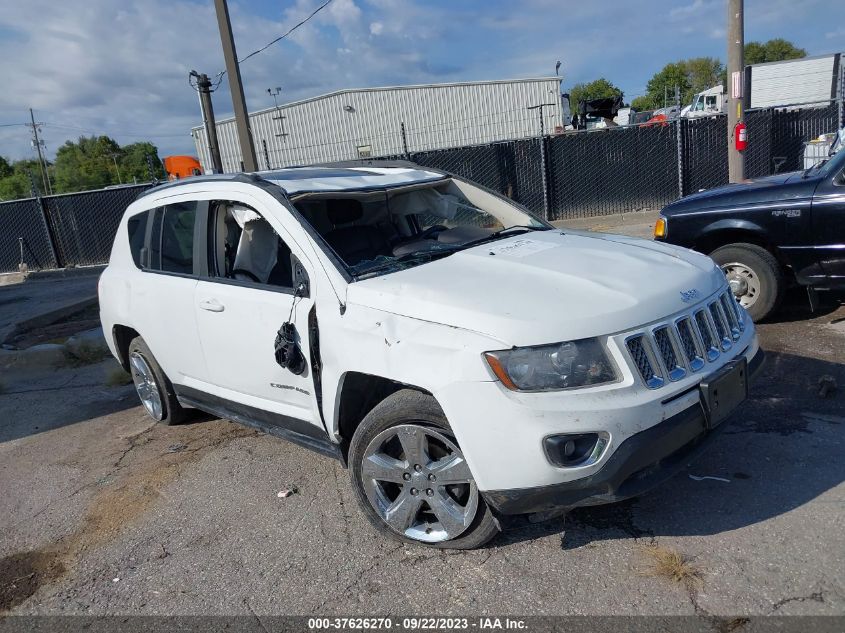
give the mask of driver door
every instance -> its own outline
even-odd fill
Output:
[[[280,236],[281,227],[257,206],[234,201],[219,200],[209,203],[208,230],[208,276],[199,280],[194,294],[197,325],[209,375],[208,391],[225,400],[249,407],[247,415],[257,416],[263,412],[272,413],[261,420],[301,433],[325,432],[319,415],[310,365],[308,319],[314,301],[308,296],[300,296],[294,292],[294,279],[308,281],[308,265],[301,253],[291,249],[289,236]],[[276,363],[275,340],[281,325],[289,320],[295,324],[297,344],[305,358],[305,371],[297,375]]]

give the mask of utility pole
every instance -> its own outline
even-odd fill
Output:
[[[191,71],[190,75],[196,78],[202,114],[212,165],[212,173],[223,173],[222,162],[219,149],[215,118],[211,96],[211,82],[206,74]]]
[[[215,0],[215,5],[223,50],[229,82],[242,157],[245,171],[252,172],[257,171],[257,163],[254,144],[251,132],[249,119],[242,84],[234,39],[226,0]]]
[[[42,146],[43,142],[38,135],[38,124],[35,123],[33,110],[30,107],[31,124],[28,126],[32,128],[33,138],[33,144],[37,152],[39,165],[42,181],[43,191],[49,195],[53,194],[49,185],[49,176],[48,176],[42,151]]]
[[[743,118],[743,101],[742,97],[744,66],[744,29],[743,0],[728,0],[728,27],[727,31],[728,43],[727,59],[728,105],[727,109],[728,127],[727,133],[729,182],[734,183],[745,179],[744,154],[735,148],[735,131],[737,123],[741,122]]]

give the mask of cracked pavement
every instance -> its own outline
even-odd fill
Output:
[[[479,551],[451,552],[395,543],[376,534],[358,509],[345,469],[338,463],[259,432],[203,415],[177,428],[150,424],[131,387],[105,387],[104,375],[115,363],[2,376],[0,407],[0,607],[17,614],[241,614],[259,616],[281,614],[516,614],[525,615],[696,614],[703,618],[768,614],[845,615],[845,463],[842,459],[845,424],[845,309],[832,299],[810,318],[799,294],[776,321],[759,327],[770,361],[753,394],[712,448],[686,471],[648,495],[622,504],[581,509],[542,524],[521,523]],[[702,571],[701,582],[686,584],[644,575],[643,547],[650,544],[677,549]],[[818,378],[832,374],[840,389],[828,399],[818,397]],[[298,491],[285,499],[276,494],[285,487]],[[724,478],[692,480],[689,475]]]

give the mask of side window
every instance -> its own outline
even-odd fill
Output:
[[[127,224],[129,243],[131,255],[135,264],[138,268],[142,268],[142,254],[144,247],[148,220],[150,213],[146,210],[145,212],[137,214],[129,218]]]
[[[160,270],[168,272],[187,274],[193,274],[194,227],[196,219],[196,202],[190,202],[165,206],[161,227],[161,253]]]
[[[254,209],[241,203],[228,201],[213,201],[209,207],[209,276],[243,282],[289,289],[293,288],[293,266],[291,250],[266,219]]]
[[[145,267],[151,270],[193,275],[194,231],[198,202],[191,201],[173,204],[157,208],[152,213],[152,226],[150,232],[148,263]]]

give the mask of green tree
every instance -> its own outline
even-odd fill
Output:
[[[709,57],[701,57],[681,60],[667,64],[649,80],[646,89],[646,94],[634,99],[631,104],[634,109],[640,111],[661,108],[675,103],[675,87],[679,87],[681,105],[689,104],[695,94],[723,82],[724,68],[720,60]]]
[[[647,95],[642,95],[633,99],[630,104],[631,108],[637,112],[641,112],[652,109],[652,103],[650,97]]]
[[[744,49],[744,62],[747,65],[801,58],[807,56],[807,51],[782,38],[774,38],[763,43],[759,42],[750,42],[745,44]]]
[[[118,179],[114,161],[122,155],[118,143],[107,136],[94,136],[90,137],[80,137],[77,142],[68,141],[57,149],[55,164],[55,187],[58,192],[69,192],[102,187],[117,183]]]
[[[138,182],[148,181],[152,175],[159,179],[165,179],[164,169],[158,154],[158,148],[150,142],[137,142],[121,147],[122,156],[119,160],[121,178],[124,183],[133,182],[136,178]],[[150,174],[147,158],[150,155],[154,174]]]
[[[570,106],[573,112],[577,112],[578,105],[581,101],[619,96],[623,96],[623,92],[613,84],[604,78],[600,78],[588,83],[579,83],[573,86],[570,92]]]
[[[2,156],[0,156],[0,178],[5,178],[9,176],[13,173],[12,165]]]
[[[43,188],[40,173],[40,167],[37,160],[33,159],[21,160],[10,163],[4,159],[0,158],[0,200],[8,200],[31,197],[32,193],[32,183],[34,182],[39,193],[47,193],[40,190]]]

